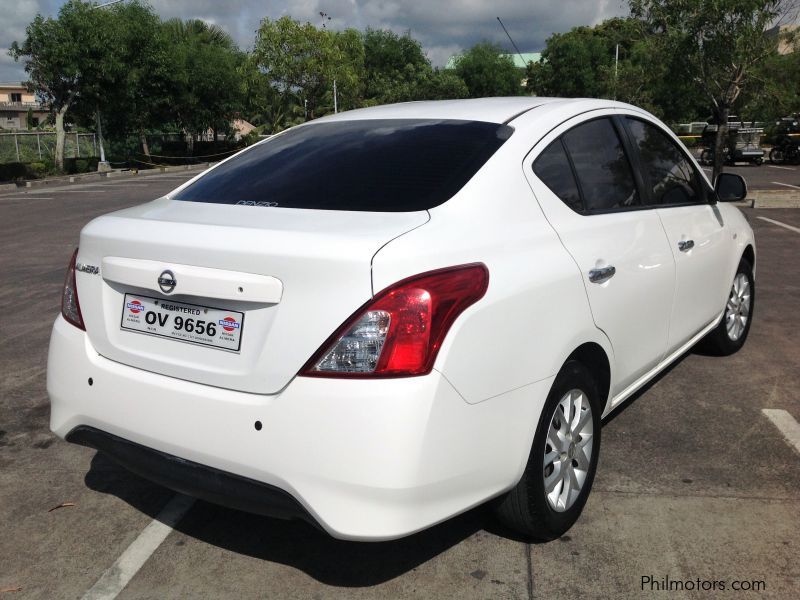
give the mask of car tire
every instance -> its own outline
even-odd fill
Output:
[[[715,355],[722,356],[731,355],[741,349],[747,338],[751,326],[755,302],[755,288],[752,267],[746,259],[742,258],[737,269],[726,304],[723,316],[718,326],[704,338],[703,343],[704,349]]]
[[[770,151],[769,155],[769,159],[772,164],[778,165],[783,163],[785,158],[782,149],[777,147],[773,147]]]
[[[588,370],[579,361],[569,360],[556,377],[542,411],[524,473],[518,484],[495,504],[495,514],[502,524],[528,539],[546,541],[560,537],[575,523],[582,511],[590,491],[596,471],[600,445],[602,408],[596,383]],[[571,421],[563,418],[565,408],[571,412]]]
[[[701,152],[700,159],[700,163],[705,166],[710,166],[713,162],[713,157],[712,153],[709,149],[705,149]]]

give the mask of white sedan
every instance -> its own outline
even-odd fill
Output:
[[[720,355],[736,352],[747,338],[754,307],[755,242],[748,222],[730,202],[747,195],[742,178],[723,174],[712,188],[692,156],[663,124],[642,109],[612,101],[523,97],[411,103],[358,110],[316,120],[246,149],[157,200],[95,219],[83,229],[65,281],[62,311],[51,333],[48,373],[52,431],[69,441],[97,448],[131,470],[175,490],[247,511],[310,521],[339,539],[388,540],[416,532],[490,500],[502,521],[529,538],[553,539],[577,520],[592,486],[600,447],[601,420],[699,340]]]

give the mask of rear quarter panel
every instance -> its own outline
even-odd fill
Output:
[[[430,270],[474,262],[485,263],[491,276],[486,296],[460,315],[445,339],[434,368],[443,374],[469,403],[476,403],[555,375],[572,351],[582,343],[593,341],[605,349],[611,362],[610,345],[593,324],[580,274],[550,225],[544,218],[520,169],[521,160],[529,148],[525,140],[512,144],[513,136],[451,201],[430,210],[431,219],[425,226],[405,234],[382,248],[373,259],[373,284],[375,293],[405,277]]]

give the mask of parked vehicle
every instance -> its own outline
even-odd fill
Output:
[[[799,115],[795,115],[790,117],[784,118],[777,122],[775,132],[773,136],[773,146],[769,153],[770,162],[777,165],[786,163],[795,164],[800,163],[800,122],[798,119]]]
[[[601,421],[699,340],[721,355],[737,352],[748,336],[754,303],[755,244],[751,227],[730,201],[744,198],[747,186],[739,175],[722,174],[713,188],[687,150],[663,123],[639,108],[606,100],[521,97],[399,104],[352,111],[306,123],[246,149],[157,200],[97,218],[84,227],[64,283],[62,312],[53,327],[47,372],[53,432],[69,441],[98,449],[136,473],[175,490],[251,512],[310,521],[339,539],[390,540],[421,530],[490,500],[502,521],[529,538],[551,539],[564,533],[579,517],[592,485],[600,451]]]
[[[729,118],[727,135],[724,149],[725,153],[724,164],[733,165],[738,162],[748,162],[759,166],[763,163],[765,152],[761,147],[761,140],[765,130],[761,127],[749,127],[735,116]],[[701,154],[701,163],[708,166],[713,165],[715,154],[715,142],[718,125],[714,123],[712,118],[704,128],[701,138],[701,145],[705,146]]]

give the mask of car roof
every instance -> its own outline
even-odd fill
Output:
[[[623,107],[635,108],[616,101],[579,98],[555,98],[524,96],[517,97],[501,97],[432,101],[419,101],[384,105],[347,111],[317,119],[313,122],[323,122],[374,119],[443,119],[468,120],[499,123],[506,123],[536,107],[546,105],[550,108],[562,107],[571,104],[580,111],[595,108]]]

